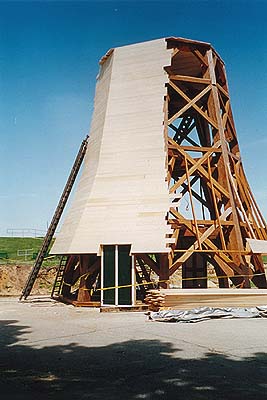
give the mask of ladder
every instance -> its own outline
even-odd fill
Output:
[[[66,266],[68,260],[68,256],[62,256],[60,262],[57,272],[56,276],[52,290],[51,294],[51,298],[54,298],[59,296],[60,294],[63,282],[63,277]]]
[[[68,199],[74,183],[78,173],[86,152],[89,137],[88,134],[82,142],[75,160],[71,171],[58,204],[48,229],[40,250],[37,256],[35,263],[31,272],[30,273],[19,300],[26,299],[30,294],[33,286],[43,262],[52,240],[58,224]]]

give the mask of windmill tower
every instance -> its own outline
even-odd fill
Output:
[[[159,286],[167,287],[169,278],[181,267],[184,287],[207,287],[207,264],[212,265],[215,269],[220,287],[228,287],[230,283],[244,287],[250,287],[251,280],[257,287],[266,288],[266,279],[261,258],[258,254],[248,255],[247,239],[267,240],[266,225],[247,182],[241,160],[230,102],[224,63],[209,43],[177,38],[166,38],[112,49],[100,60],[100,71],[97,80],[93,118],[82,174],[73,200],[51,252],[63,256],[53,293],[71,301],[89,305],[99,301],[104,305],[124,306],[136,304],[136,282],[142,290],[151,279],[151,273],[159,277]]]

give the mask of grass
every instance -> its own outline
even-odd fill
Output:
[[[2,258],[0,259],[1,263],[10,263],[17,262],[22,263],[33,264],[34,262],[32,255],[28,255],[25,260],[25,256],[18,256],[18,250],[30,250],[30,252],[34,254],[38,253],[41,247],[44,238],[30,238],[26,237],[22,238],[18,237],[0,237],[0,253],[3,257],[6,255],[3,253],[7,253],[8,258]],[[49,265],[57,263],[58,257],[45,261],[44,263]],[[50,248],[53,245],[51,244]]]

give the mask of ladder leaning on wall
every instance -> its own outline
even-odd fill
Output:
[[[41,267],[46,254],[48,250],[52,240],[60,219],[66,204],[79,171],[85,155],[88,143],[89,136],[87,135],[85,139],[82,142],[75,160],[71,171],[58,204],[48,229],[40,250],[37,257],[34,265],[21,294],[20,300],[25,299],[30,295],[32,288],[37,277]]]

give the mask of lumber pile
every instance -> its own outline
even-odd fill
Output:
[[[157,311],[161,309],[175,309],[184,310],[202,307],[254,307],[262,305],[267,305],[267,289],[163,289],[159,290],[152,290],[148,291],[145,300],[149,307],[149,310],[153,311]]]
[[[148,290],[144,302],[149,305],[148,306],[150,311],[157,311],[165,306],[165,294],[161,293],[163,292],[159,290]]]
[[[144,300],[145,303],[148,304],[150,312],[151,311],[157,311],[161,308],[165,306],[165,294],[164,294],[159,290],[149,290],[146,295],[145,299]]]

